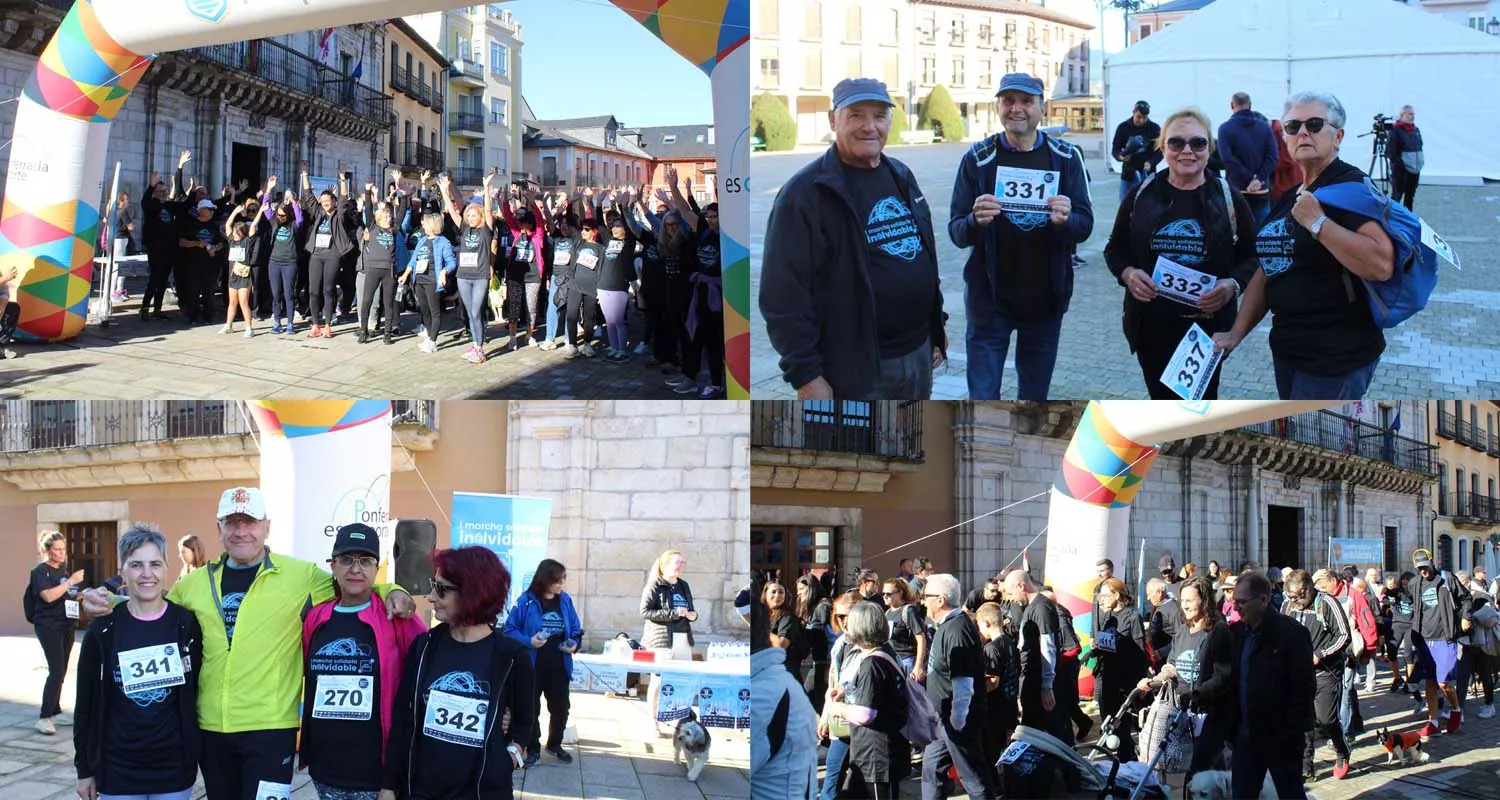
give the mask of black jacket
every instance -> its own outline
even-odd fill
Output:
[[[303,197],[303,207],[307,231],[303,245],[305,252],[310,255],[315,251],[317,228],[325,217],[332,217],[330,249],[342,257],[350,254],[355,248],[355,234],[360,222],[354,201],[348,197],[334,199],[334,209],[331,214],[323,212],[318,196],[309,191]]]
[[[680,577],[674,585],[661,578],[646,586],[642,593],[640,615],[645,621],[641,644],[647,648],[664,648],[672,646],[672,633],[686,633],[690,644],[694,643],[690,621],[678,615],[673,607],[672,598],[674,592],[682,595],[689,610],[695,611],[690,586]]]
[[[1282,614],[1303,626],[1309,632],[1314,654],[1319,657],[1318,670],[1327,671],[1341,671],[1347,658],[1347,652],[1353,633],[1350,621],[1337,600],[1323,592],[1307,587],[1307,591],[1315,591],[1314,602],[1306,608],[1299,607],[1295,601],[1289,599],[1282,609]]]
[[[1231,705],[1233,713],[1229,730],[1237,732],[1240,716],[1247,716],[1251,740],[1263,742],[1296,740],[1299,752],[1305,732],[1313,727],[1315,682],[1312,660],[1312,643],[1307,631],[1293,620],[1268,607],[1255,648],[1250,652],[1248,670],[1242,673],[1242,658],[1249,628],[1243,620],[1231,625]],[[1243,704],[1240,697],[1241,674],[1248,676],[1247,699]]]
[[[794,175],[779,191],[768,220],[761,269],[759,303],[770,341],[781,356],[780,365],[784,378],[796,388],[822,376],[838,398],[864,398],[874,390],[880,363],[876,320],[863,221],[856,214],[842,175],[842,165],[833,146],[827,152]],[[926,251],[937,257],[930,206],[926,201],[912,172],[902,163],[884,155],[882,165],[890,170],[908,205]],[[947,352],[940,280],[934,286],[929,332],[932,344]]]
[[[123,602],[111,614],[94,619],[90,624],[82,644],[77,670],[77,691],[74,732],[74,763],[79,779],[99,776],[103,765],[104,734],[108,727],[108,701],[118,660],[114,634],[115,620],[130,613]],[[177,644],[184,657],[185,679],[179,699],[182,767],[188,772],[194,772],[200,756],[200,738],[196,701],[203,651],[201,630],[195,615],[181,606],[168,602],[164,618],[177,625]],[[155,765],[167,770],[170,765]]]
[[[501,776],[512,774],[508,744],[528,746],[536,714],[535,670],[527,647],[497,630],[488,637],[494,649],[489,685],[491,713],[485,736],[485,754],[475,782],[474,800],[499,800],[507,781],[501,782]],[[444,622],[414,640],[406,657],[400,688],[392,712],[392,723],[382,787],[396,790],[400,797],[413,797],[411,781],[417,744],[426,710],[426,700],[417,693],[429,648],[453,643],[449,626]],[[510,712],[509,729],[499,731],[504,711]]]

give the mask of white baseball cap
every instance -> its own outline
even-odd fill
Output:
[[[212,210],[216,210],[217,206],[211,201],[207,199],[199,200],[199,202],[196,207],[199,210],[207,209]]]
[[[233,515],[239,514],[248,516],[256,520],[265,520],[267,516],[265,501],[262,493],[258,488],[250,487],[236,487],[227,490],[222,494],[219,504],[217,517],[221,520]]]

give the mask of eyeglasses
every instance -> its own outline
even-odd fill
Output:
[[[925,593],[922,595],[923,599],[930,599],[935,598],[940,599],[944,597],[944,595],[928,594]]]
[[[1310,134],[1316,134],[1321,132],[1326,125],[1333,126],[1324,119],[1315,117],[1305,120],[1300,120],[1292,119],[1283,121],[1283,127],[1287,134],[1293,136],[1298,135],[1304,125]]]
[[[378,559],[369,556],[359,557],[354,557],[346,555],[340,555],[330,561],[342,568],[347,569],[357,565],[363,570],[367,571],[373,569],[378,563]]]
[[[440,581],[434,579],[431,584],[431,591],[436,594],[439,598],[446,598],[449,593],[457,591],[459,587],[455,584],[448,583]]]
[[[1199,153],[1206,151],[1209,143],[1207,139],[1203,137],[1194,137],[1190,139],[1184,139],[1180,137],[1173,137],[1166,140],[1167,148],[1170,152],[1179,153],[1185,148],[1190,148],[1192,152]]]
[[[880,594],[885,597],[895,597],[899,596],[899,592],[889,591],[884,591]]]

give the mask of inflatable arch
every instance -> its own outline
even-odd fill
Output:
[[[1160,449],[1157,443],[1198,436],[1338,405],[1327,401],[1096,401],[1089,404],[1067,448],[1060,471],[1050,492],[1044,581],[1053,586],[1055,599],[1071,612],[1079,640],[1087,648],[1091,640],[1093,588],[1097,583],[1094,564],[1106,556],[1122,567],[1130,558],[1129,511]],[[1087,694],[1093,678],[1086,672],[1079,678]]]
[[[100,213],[110,123],[152,63],[155,53],[468,6],[460,0],[152,0],[145,14],[142,0],[78,0],[46,47],[22,93],[16,119],[0,228],[0,268],[15,265],[20,273],[15,294],[23,309],[18,335],[31,340],[60,341],[78,336],[86,323]],[[748,398],[749,375],[748,292],[748,77],[749,0],[610,0],[711,77],[718,155],[718,196],[720,202],[726,353],[730,397]]]

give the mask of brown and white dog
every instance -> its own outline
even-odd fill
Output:
[[[1426,763],[1429,759],[1429,755],[1424,752],[1420,736],[1417,732],[1393,733],[1383,728],[1378,731],[1378,740],[1387,752],[1388,756],[1386,764],[1395,763],[1398,759],[1402,765],[1406,764],[1409,756],[1413,764],[1420,763]]]

